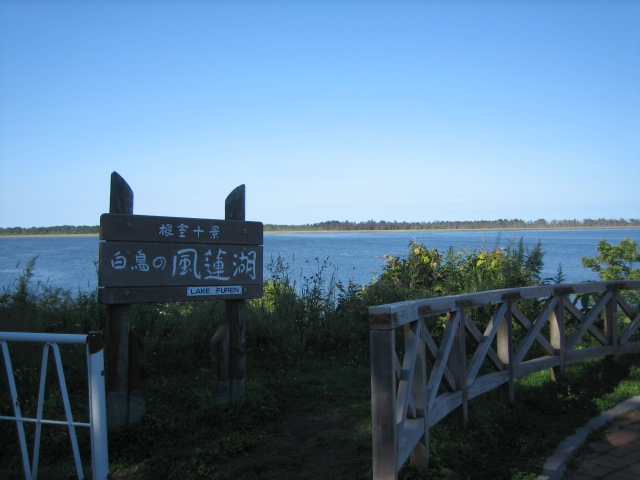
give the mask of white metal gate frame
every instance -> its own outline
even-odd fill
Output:
[[[37,479],[42,424],[67,425],[75,462],[78,479],[85,479],[78,447],[75,427],[88,427],[90,431],[93,480],[105,480],[109,475],[108,458],[104,366],[103,336],[101,332],[92,332],[86,335],[78,334],[61,334],[10,332],[0,332],[0,345],[4,358],[14,416],[0,416],[0,420],[11,420],[16,422],[24,470],[26,479],[33,480]],[[41,368],[37,412],[36,418],[27,418],[22,415],[7,342],[21,342],[44,343]],[[86,344],[89,402],[89,423],[75,422],[73,418],[58,344]],[[53,353],[65,413],[66,421],[42,419],[49,350]],[[36,424],[32,461],[30,466],[29,455],[24,427],[24,422]]]

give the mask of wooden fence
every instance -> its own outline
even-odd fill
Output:
[[[503,388],[510,401],[514,401],[514,379],[549,368],[554,376],[561,375],[567,364],[601,356],[616,359],[621,353],[640,352],[640,315],[627,303],[621,291],[640,291],[640,280],[552,285],[500,290],[387,304],[369,308],[371,361],[373,466],[373,480],[397,479],[397,473],[408,459],[414,464],[426,466],[429,458],[429,429],[453,411],[459,411],[466,425],[469,400],[498,387]],[[396,332],[401,326],[403,339],[396,342]]]

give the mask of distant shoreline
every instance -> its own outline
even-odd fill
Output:
[[[279,234],[340,234],[347,233],[351,234],[362,233],[402,233],[449,232],[482,231],[551,231],[556,230],[560,231],[573,230],[635,230],[640,229],[640,226],[595,226],[593,227],[547,227],[525,228],[521,227],[509,228],[464,228],[442,229],[402,229],[394,230],[390,229],[352,230],[292,230],[264,231],[264,235]],[[15,235],[17,234],[4,235],[0,234],[0,238],[24,238],[57,237],[98,237],[100,234],[33,234]]]
[[[556,230],[560,231],[573,230],[635,230],[640,229],[640,226],[613,226],[609,227],[566,227],[526,228],[519,227],[513,228],[472,228],[438,229],[419,229],[377,230],[293,230],[271,231],[264,231],[264,234],[314,234],[318,233],[327,234],[354,233],[409,233],[414,232],[418,233],[431,232],[452,232],[475,231],[551,231]]]
[[[14,234],[6,235],[0,234],[0,238],[24,238],[47,237],[98,237],[100,234]]]

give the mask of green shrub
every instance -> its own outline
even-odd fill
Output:
[[[414,240],[410,243],[408,255],[404,257],[387,256],[387,261],[379,278],[365,289],[364,297],[370,305],[438,296],[445,296],[504,288],[530,286],[543,283],[541,276],[544,254],[540,242],[532,249],[526,248],[522,239],[516,244],[510,241],[506,247],[457,252],[451,247],[444,255],[436,249],[430,249]]]

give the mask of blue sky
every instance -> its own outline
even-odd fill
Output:
[[[278,224],[301,224],[332,220],[430,220],[639,218],[640,209],[640,1],[495,1],[210,1],[0,1],[0,226],[96,225],[109,204],[110,172],[118,171],[135,191],[134,212],[147,215],[223,218],[225,196],[239,184],[247,185],[247,219]]]

